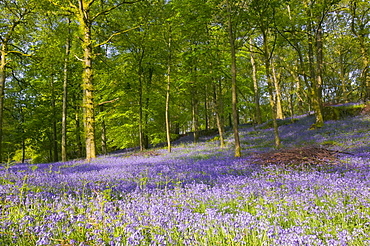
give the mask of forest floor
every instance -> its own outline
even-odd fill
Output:
[[[199,142],[194,144],[188,136],[178,140],[169,154],[164,146],[141,152],[133,150],[101,156],[90,162],[82,160],[44,164],[21,164],[0,167],[0,245],[157,245],[275,245],[293,246],[298,245],[351,245],[370,246],[370,115],[363,115],[336,121],[326,121],[322,128],[309,130],[315,119],[311,116],[302,116],[291,122],[281,122],[279,129],[282,145],[281,149],[274,149],[274,130],[264,125],[254,127],[249,125],[239,126],[243,157],[235,158],[232,130],[225,133],[226,148],[219,148],[218,135],[201,136]]]

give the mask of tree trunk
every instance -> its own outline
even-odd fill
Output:
[[[69,71],[68,67],[69,61],[70,47],[71,43],[69,35],[70,30],[68,30],[68,36],[66,42],[65,57],[63,74],[64,72],[63,85],[63,97],[62,102],[63,100],[62,111],[62,131],[61,148],[62,162],[66,162],[67,160],[67,110],[68,104],[67,106],[68,96],[68,75]],[[68,26],[70,22],[68,18]]]
[[[308,48],[309,64],[311,84],[311,100],[313,109],[315,113],[316,122],[315,122],[314,126],[311,127],[315,128],[319,128],[323,126],[324,124],[321,108],[321,96],[318,94],[321,92],[321,88],[319,88],[321,81],[321,75],[317,75],[315,68],[314,49],[313,27],[312,26],[312,14],[310,9],[308,9],[308,14],[309,18],[307,23],[308,43]],[[316,68],[319,68],[318,63],[317,61]],[[316,35],[316,41],[318,41]]]
[[[54,82],[54,78],[55,77],[51,76],[50,86],[51,92],[51,98],[52,116],[52,148],[53,152],[52,159],[53,162],[57,162],[58,160],[58,152],[57,133],[57,123],[56,110],[55,95]]]
[[[198,118],[198,113],[199,115],[198,108],[198,101],[196,97],[197,97],[194,87],[192,90],[192,128],[194,140],[194,143],[197,143],[199,139],[199,134],[198,123],[199,125]]]
[[[106,131],[106,127],[104,117],[102,118],[101,127],[101,142],[102,154],[105,155],[107,154],[107,142]],[[104,111],[104,107],[102,104],[100,107],[100,112],[103,112]]]
[[[148,111],[150,103],[149,88],[151,88],[153,76],[153,71],[154,69],[150,67],[149,70],[148,81],[146,84],[146,92],[145,108],[148,110],[145,110],[144,115],[144,121],[146,127],[148,124],[149,116]],[[148,134],[146,128],[144,131],[144,146],[147,150],[149,147],[149,139]]]
[[[370,100],[370,75],[369,62],[368,53],[365,45],[364,42],[361,46],[361,53],[363,61],[363,67],[362,76],[361,76],[363,80],[364,96],[363,95],[364,102],[369,102]]]
[[[224,134],[224,126],[222,116],[222,95],[221,97],[222,90],[220,82],[219,81],[219,85],[214,84],[214,101],[215,107],[216,121],[220,139],[220,147],[223,148],[225,147]]]
[[[339,56],[340,62],[339,60],[340,71],[339,78],[340,76],[341,86],[341,94],[342,100],[344,103],[348,103],[349,102],[348,99],[347,84],[348,82],[346,78],[347,76],[345,65],[346,62],[343,54],[340,50],[339,52]]]
[[[272,65],[272,72],[274,85],[275,91],[276,112],[276,118],[278,119],[282,119],[284,118],[282,106],[281,97],[281,92],[279,83],[279,79],[280,75],[279,77],[276,73],[275,67],[273,62]]]
[[[142,86],[143,80],[143,73],[142,62],[144,55],[144,51],[142,51],[142,52],[139,59],[138,70],[139,90],[139,134],[139,143],[140,151],[142,151],[145,149],[144,144],[144,138],[143,119],[143,84]]]
[[[91,26],[90,5],[84,0],[79,1],[79,13],[78,18],[80,27],[80,31],[83,36],[82,47],[84,51],[83,68],[83,72],[82,76],[83,82],[83,107],[84,111],[83,114],[86,150],[86,156],[87,162],[96,157],[95,132],[94,98],[93,73],[92,65],[93,57],[93,48],[91,36]]]
[[[254,88],[254,94],[255,114],[255,121],[258,125],[263,123],[262,122],[261,112],[260,105],[260,98],[259,85],[257,79],[257,69],[254,57],[253,46],[253,42],[251,37],[250,39],[250,51],[252,70],[252,76]]]
[[[321,24],[320,24],[317,31],[316,32],[316,44],[317,62],[316,69],[317,71],[316,76],[317,74],[316,81],[316,86],[318,105],[318,110],[316,118],[317,124],[322,126],[324,123],[322,112],[322,103],[323,101],[322,96],[323,76],[323,65],[324,67],[323,60],[323,28]]]
[[[228,0],[225,2],[227,3],[228,13],[228,30],[230,46],[232,64],[231,65],[232,99],[232,118],[233,128],[235,143],[235,152],[234,156],[236,157],[240,157],[241,155],[241,149],[239,136],[238,125],[238,119],[237,98],[237,92],[236,77],[237,73],[236,68],[236,54],[235,39],[232,26],[231,13],[231,7]]]
[[[357,1],[350,1],[350,7],[352,16],[351,27],[352,32],[356,37],[359,42],[360,46],[361,53],[363,65],[361,76],[362,82],[362,88],[363,88],[361,92],[364,102],[370,102],[370,70],[369,65],[370,62],[367,43],[366,43],[365,39],[368,35],[367,25],[364,21],[367,19],[363,17],[369,13],[358,13],[359,9],[361,12],[361,7],[357,6]],[[356,21],[360,21],[362,22],[357,24]],[[359,29],[356,29],[356,23]]]
[[[79,109],[80,108],[76,107],[75,116],[75,132],[77,148],[77,157],[80,158],[83,156],[83,148],[81,140],[81,129],[80,118]]]
[[[211,122],[210,121],[208,109],[209,108],[208,105],[208,87],[209,86],[205,85],[204,103],[204,110],[205,114],[204,112],[205,120],[205,129],[208,130],[209,130]]]
[[[7,47],[6,43],[2,43],[1,48],[1,52],[0,75],[0,162],[1,164],[3,160],[2,156],[3,152],[2,146],[3,132],[3,121],[4,103],[4,93],[5,87],[6,71],[6,67],[7,59],[6,61],[7,53]]]
[[[272,116],[274,131],[275,148],[279,148],[281,144],[279,134],[277,121],[276,116],[277,118],[276,111],[276,103],[274,99],[273,86],[271,79],[270,68],[270,54],[268,46],[268,35],[267,32],[269,31],[262,28],[263,42],[264,55],[265,63],[265,71],[267,80],[269,96],[270,105]]]

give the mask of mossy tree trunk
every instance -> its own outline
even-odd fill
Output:
[[[91,18],[90,11],[90,7],[93,1],[79,0],[79,11],[77,16],[79,23],[80,33],[82,37],[82,46],[84,54],[84,57],[82,61],[83,65],[82,81],[83,95],[83,113],[84,129],[85,137],[86,159],[89,161],[96,157],[95,134],[95,126],[94,103],[94,97],[93,74],[93,70],[92,66],[93,58],[93,47],[91,34],[92,24],[93,19]]]

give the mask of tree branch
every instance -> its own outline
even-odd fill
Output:
[[[108,103],[112,103],[120,99],[118,98],[108,101],[102,102],[98,104],[100,106]]]
[[[26,54],[20,51],[18,51],[12,50],[14,51],[9,51],[6,53],[13,53],[20,54],[20,55],[29,57],[33,55],[31,54]]]
[[[83,62],[84,60],[80,58],[75,54],[74,53],[75,58],[80,61]]]
[[[123,31],[117,32],[111,35],[108,39],[101,43],[95,45],[94,47],[98,47],[108,43],[109,42],[110,42],[113,37],[127,32],[138,28],[142,26],[141,24],[137,26]]]

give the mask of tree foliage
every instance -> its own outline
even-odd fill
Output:
[[[167,145],[170,151],[171,141],[191,131],[195,142],[206,130],[217,129],[220,135],[220,147],[226,146],[223,140],[225,126],[234,127],[235,156],[240,156],[243,145],[238,139],[238,124],[257,124],[273,119],[276,148],[281,144],[277,120],[314,111],[316,118],[315,128],[324,125],[322,110],[326,104],[370,101],[369,41],[370,5],[366,0],[322,0],[318,1],[276,0],[263,1],[247,0],[146,0],[138,1],[56,0],[26,1],[0,0],[0,35],[1,53],[0,78],[0,160],[46,162],[84,157],[90,160],[101,154],[125,148],[138,147],[142,150],[159,145]]]

